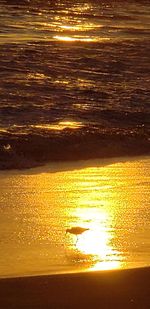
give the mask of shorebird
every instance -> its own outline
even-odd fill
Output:
[[[83,233],[88,230],[89,230],[89,228],[77,227],[74,227],[66,229],[66,233],[68,233],[76,235],[78,238],[78,234],[79,235]]]

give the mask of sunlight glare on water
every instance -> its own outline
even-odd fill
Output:
[[[60,121],[59,123],[50,125],[44,124],[46,125],[31,125],[32,128],[53,130],[63,130],[68,128],[71,129],[76,129],[83,126],[84,125],[80,122],[75,121],[71,121],[67,120],[69,121]]]
[[[77,163],[59,163],[31,170],[24,173],[18,172],[9,172],[1,173],[0,184],[1,191],[0,204],[0,232],[1,238],[0,249],[3,254],[0,257],[0,276],[8,276],[47,273],[55,273],[75,271],[99,270],[148,266],[150,259],[150,227],[149,222],[150,218],[149,207],[149,158],[109,164],[105,161],[93,161]],[[89,229],[77,236],[66,232],[66,228],[81,227]]]

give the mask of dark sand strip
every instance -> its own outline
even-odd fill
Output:
[[[55,309],[81,309],[94,309],[99,308],[106,309],[126,309],[130,308],[143,309],[150,309],[150,268],[145,268],[139,269],[113,271],[84,273],[46,276],[27,277],[8,279],[0,279],[0,308],[3,309],[9,308],[18,309],[50,308]]]

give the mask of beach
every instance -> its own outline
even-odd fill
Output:
[[[115,271],[99,272],[81,273],[61,275],[17,278],[11,279],[0,279],[0,298],[1,308],[6,309],[24,309],[28,308],[35,309],[43,308],[62,309],[89,309],[94,308],[96,309],[101,308],[112,309],[116,308],[127,309],[131,308],[138,309],[149,309],[150,303],[150,268],[141,268],[137,269]]]
[[[126,309],[130,308],[143,309],[150,309],[150,181],[150,137],[149,80],[149,20],[150,6],[148,1],[123,0],[109,1],[58,0],[54,1],[44,0],[0,0],[0,18],[1,22],[0,41],[0,187],[0,309],[32,309],[36,308],[67,309]]]

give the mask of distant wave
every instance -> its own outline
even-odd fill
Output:
[[[16,135],[18,134],[10,134],[3,132],[0,139],[0,169],[20,169],[38,166],[50,161],[69,161],[84,160],[96,158],[109,158],[121,156],[146,155],[150,154],[150,140],[147,134],[143,133],[141,128],[141,134],[135,131],[115,130],[102,130],[99,132],[94,129],[92,130],[87,127],[75,130],[65,129],[60,132],[48,133],[40,131],[36,133],[24,134]]]

